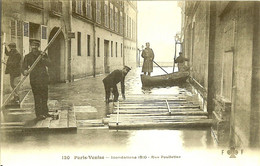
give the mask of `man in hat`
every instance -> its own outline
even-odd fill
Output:
[[[148,73],[149,77],[152,71],[153,73],[153,67],[154,53],[152,49],[150,48],[150,44],[148,41],[146,44],[146,48],[143,50],[141,55],[144,59],[143,65],[142,68],[142,72],[144,72],[145,76],[148,71]]]
[[[118,92],[117,85],[120,81],[121,83],[121,93],[124,100],[125,100],[125,85],[124,83],[125,77],[130,70],[132,69],[127,66],[123,66],[125,67],[121,70],[115,70],[103,79],[103,83],[105,88],[105,94],[106,94],[105,98],[106,103],[109,103],[110,99],[109,101],[111,90],[112,88],[112,92],[114,96],[114,102],[118,101],[119,94]]]
[[[21,54],[17,51],[15,43],[10,43],[8,46],[10,50],[9,52],[5,46],[5,53],[8,57],[8,59],[6,65],[6,70],[5,72],[6,74],[10,74],[10,84],[13,90],[16,87],[20,80],[21,72],[21,62],[22,58]],[[14,97],[12,101],[12,104],[18,104],[19,106],[19,89],[17,88],[14,92]]]
[[[189,59],[184,57],[182,54],[182,52],[179,52],[179,56],[175,59],[175,63],[178,63],[178,71],[180,72],[181,71],[185,71],[189,70],[189,67],[187,66],[185,66],[185,61],[189,61]]]
[[[32,90],[34,97],[35,105],[35,109],[36,119],[41,120],[51,116],[48,112],[48,108],[47,104],[48,98],[48,89],[49,77],[48,73],[47,68],[50,64],[50,60],[47,54],[39,50],[40,42],[39,40],[35,39],[30,39],[31,52],[25,56],[23,64],[23,74],[25,75],[29,75],[28,71],[38,57],[41,55],[42,57],[41,59],[30,73],[30,82]]]

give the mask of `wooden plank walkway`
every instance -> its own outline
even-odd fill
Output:
[[[9,119],[1,123],[1,131],[17,131],[21,132],[42,131],[73,131],[77,130],[77,126],[75,114],[73,110],[61,110],[53,112],[49,112],[49,113],[54,116],[47,118],[43,120],[38,120],[31,118],[29,118],[33,120],[26,120],[23,122],[13,121],[14,117],[17,116],[24,116],[23,112],[24,113],[27,112],[27,113],[31,111],[16,110],[16,112],[13,112],[15,111],[11,109],[9,110],[5,110],[5,115]],[[34,112],[31,112],[31,116],[29,117],[33,117]]]
[[[164,128],[166,129],[188,127],[190,128],[199,127],[208,127],[212,125],[213,121],[208,118],[208,113],[203,111],[198,103],[199,103],[195,97],[179,94],[181,95],[161,95],[146,94],[142,95],[129,95],[127,100],[115,103],[114,104],[113,112],[108,116],[110,118],[104,119],[104,123],[107,123],[110,129],[148,129]]]

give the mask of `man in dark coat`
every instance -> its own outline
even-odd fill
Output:
[[[40,42],[39,40],[35,39],[30,39],[31,52],[25,56],[23,64],[23,74],[25,75],[29,75],[28,71],[29,69],[38,57],[42,54],[44,55],[41,59],[32,71],[31,70],[30,77],[30,82],[32,90],[34,97],[35,105],[35,109],[36,119],[41,120],[51,116],[48,112],[48,108],[47,104],[48,98],[48,89],[49,77],[48,73],[47,68],[50,64],[50,60],[47,54],[42,52],[39,50]]]
[[[106,98],[106,103],[109,103],[110,99],[109,101],[111,90],[112,88],[112,92],[114,96],[114,102],[118,101],[119,94],[118,92],[117,85],[120,81],[121,83],[121,91],[123,99],[125,99],[125,87],[124,83],[125,77],[127,74],[131,69],[127,66],[126,66],[121,70],[115,70],[103,79],[103,83],[105,88]]]
[[[144,72],[145,76],[147,71],[148,73],[149,77],[152,71],[153,73],[153,67],[154,53],[152,49],[150,48],[150,44],[148,41],[146,44],[146,48],[142,51],[142,55],[141,55],[144,59],[143,65],[142,68],[142,72]]]
[[[8,74],[10,74],[10,84],[13,90],[16,87],[20,80],[21,74],[21,62],[22,58],[21,54],[17,51],[15,43],[11,43],[7,46],[10,48],[10,51],[7,50],[7,48],[5,48],[5,53],[8,57],[7,63],[6,65],[6,69],[5,73]],[[12,104],[19,104],[19,89],[17,88],[14,93],[14,97],[13,99]]]
[[[178,63],[178,71],[180,72],[181,71],[185,71],[189,70],[189,67],[187,66],[185,66],[185,61],[189,61],[189,59],[184,57],[182,54],[182,52],[179,52],[179,56],[175,59],[175,63]]]

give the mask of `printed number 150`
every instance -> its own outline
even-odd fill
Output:
[[[70,156],[62,156],[62,160],[69,160],[70,158]]]

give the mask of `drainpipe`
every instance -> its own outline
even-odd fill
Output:
[[[93,77],[97,76],[96,75],[96,25],[94,22],[93,27],[93,33],[94,43],[93,50],[94,48],[93,55]]]
[[[255,3],[253,9],[254,13],[253,17],[254,17],[253,23],[254,21],[253,28],[253,47],[252,68],[252,73],[251,94],[251,106],[250,127],[250,135],[249,146],[255,148],[260,147],[260,138],[259,140],[260,135],[259,130],[260,132],[260,101],[260,55],[260,40],[259,38],[260,32],[259,28],[260,24],[259,20],[260,12],[259,13],[260,7],[260,3],[258,2],[253,2]]]
[[[212,116],[213,109],[214,87],[214,62],[215,46],[215,42],[216,24],[216,2],[210,1],[210,9],[209,14],[210,12],[209,19],[209,48],[208,56],[209,54],[208,61],[208,87],[207,104],[207,109],[210,119]]]
[[[72,77],[72,73],[71,60],[72,59],[71,56],[71,38],[68,38],[68,78],[69,82],[72,82],[73,81]],[[69,1],[69,17],[68,15],[69,19],[69,25],[68,32],[66,33],[71,32],[72,28],[72,1]]]
[[[123,1],[123,66],[125,66],[125,18],[124,16],[125,12],[125,4],[124,3],[126,2]]]

